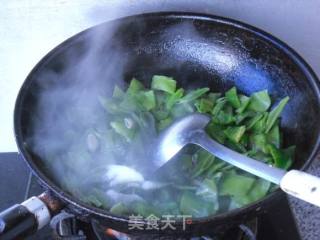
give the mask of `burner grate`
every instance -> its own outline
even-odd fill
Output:
[[[16,203],[22,202],[26,198],[39,195],[43,192],[43,190],[38,183],[37,179],[31,173],[17,153],[2,153],[0,156],[0,177],[1,181],[0,202],[0,210],[4,209]],[[257,233],[256,240],[278,240],[282,239],[301,240],[297,227],[286,197],[284,193],[273,204],[269,211],[265,212],[256,223],[252,223],[253,225],[246,223],[249,229],[258,229]],[[81,229],[88,240],[98,240],[102,239],[111,240],[117,240],[117,238],[107,236],[99,239],[89,224],[78,221],[76,222],[80,225],[77,228]],[[248,234],[245,227],[241,226],[242,231],[237,230],[226,235],[223,240],[252,240]],[[34,236],[26,238],[26,240],[50,239],[54,239],[52,236],[52,230],[48,226],[41,230]],[[170,239],[170,238],[159,236],[155,239]],[[203,237],[196,240],[210,240],[210,238]],[[184,238],[174,237],[175,240]],[[216,240],[218,238],[211,237],[211,239]],[[142,239],[140,236],[134,239]],[[129,240],[124,238],[120,240]]]
[[[258,227],[258,220],[255,218],[245,224],[240,225],[242,226],[232,228],[227,231],[219,236],[212,236],[212,235],[193,237],[187,237],[175,236],[169,235],[171,236],[153,235],[140,235],[134,236],[128,235],[115,231],[111,229],[105,229],[101,227],[97,224],[92,224],[92,227],[96,235],[99,240],[110,240],[108,239],[117,240],[148,240],[152,239],[161,240],[256,240],[257,231]]]

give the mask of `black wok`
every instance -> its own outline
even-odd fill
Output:
[[[88,39],[97,29],[104,30],[116,25],[112,35],[107,31],[100,36],[101,52],[106,53],[106,59],[113,59],[107,57],[109,48],[121,48],[122,64],[125,70],[122,78],[129,80],[133,76],[147,84],[155,73],[171,76],[178,80],[182,87],[208,87],[217,92],[222,92],[234,86],[247,95],[259,90],[267,89],[274,100],[289,96],[291,100],[282,115],[282,124],[285,146],[295,144],[297,148],[293,169],[305,169],[315,157],[319,149],[320,140],[318,119],[320,119],[320,101],[319,82],[312,70],[296,52],[284,43],[269,34],[249,25],[229,19],[214,16],[189,13],[153,13],[128,17],[105,23],[84,31],[67,40],[54,49],[41,60],[31,72],[25,81],[19,93],[16,103],[14,115],[14,126],[16,139],[21,155],[32,171],[39,179],[41,183],[63,205],[70,211],[87,221],[94,221],[103,226],[113,228],[120,231],[128,232],[128,216],[116,216],[104,210],[92,207],[81,202],[62,190],[55,182],[47,169],[43,167],[43,162],[25,143],[34,120],[34,109],[37,104],[39,93],[45,89],[49,89],[58,83],[43,77],[43,73],[49,70],[57,73],[66,71],[70,68],[77,68],[77,64],[88,49]],[[245,207],[222,214],[199,219],[194,219],[184,232],[181,228],[183,222],[175,222],[178,229],[175,233],[179,233],[191,235],[221,230],[268,210],[268,206],[276,202],[281,192],[278,189],[264,198]],[[113,85],[117,80],[110,77],[107,88],[113,89]],[[71,64],[68,60],[70,55],[77,56]],[[106,68],[110,64],[110,60],[102,61]],[[190,25],[194,26],[192,31],[186,30]],[[164,233],[170,233],[168,228]],[[110,39],[114,40],[110,46]],[[106,78],[100,78],[101,82]],[[4,226],[1,232],[5,232]]]

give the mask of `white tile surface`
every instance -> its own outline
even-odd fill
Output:
[[[0,152],[16,150],[13,132],[13,113],[14,103],[18,90],[27,74],[38,61],[52,48],[67,38],[88,27],[107,20],[121,16],[144,12],[173,10],[180,11],[192,11],[209,13],[234,18],[256,26],[272,33],[292,46],[306,59],[320,76],[320,38],[320,1],[316,0],[303,1],[299,0],[284,0],[280,1],[274,0],[265,1],[261,0],[224,0],[134,0],[93,0],[89,1],[81,0],[14,0],[6,1],[2,0],[0,11],[0,134]]]

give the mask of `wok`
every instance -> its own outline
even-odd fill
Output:
[[[217,16],[187,13],[166,12],[168,13],[152,13],[127,17],[104,23],[84,31],[70,38],[49,52],[34,68],[25,80],[17,98],[14,113],[14,129],[16,140],[21,156],[48,192],[40,197],[42,203],[46,204],[51,216],[63,207],[86,221],[91,222],[120,231],[128,232],[128,216],[118,216],[101,209],[85,204],[61,189],[48,170],[44,167],[43,160],[25,143],[31,130],[34,119],[34,112],[41,92],[65,81],[66,85],[70,84],[66,78],[54,79],[46,78],[43,74],[48,71],[56,73],[68,72],[71,68],[81,71],[79,64],[89,48],[89,38],[99,30],[99,52],[105,54],[105,60],[101,61],[102,67],[97,75],[99,81],[106,81],[103,70],[113,63],[110,49],[121,49],[121,54],[118,59],[122,59],[121,66],[124,70],[121,76],[108,76],[108,83],[104,86],[111,91],[118,77],[123,78],[128,81],[134,76],[148,85],[153,74],[169,75],[178,80],[178,84],[185,88],[207,87],[216,92],[223,92],[235,85],[240,92],[249,95],[256,91],[267,89],[273,99],[278,100],[288,95],[291,100],[283,113],[281,123],[284,134],[284,146],[296,145],[297,149],[293,168],[304,169],[314,160],[319,148],[320,140],[319,136],[320,102],[319,81],[310,67],[294,50],[278,39],[259,29],[237,21]],[[247,206],[221,214],[195,219],[183,230],[181,220],[174,223],[178,230],[165,229],[162,234],[181,234],[194,235],[223,230],[268,210],[269,206],[276,203],[281,193],[277,190],[264,198]],[[37,217],[25,211],[25,205],[17,205],[1,214],[0,239],[11,239],[19,235],[35,232],[39,226],[45,224],[51,218],[38,212]],[[39,224],[39,213],[42,220]],[[17,208],[23,211],[17,212]],[[69,61],[71,55],[73,60]]]

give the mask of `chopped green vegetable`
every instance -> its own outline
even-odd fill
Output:
[[[206,178],[201,184],[199,189],[197,190],[196,195],[200,196],[205,200],[212,203],[215,202],[217,202],[218,194],[218,188],[216,182],[215,183],[214,179],[210,179]]]
[[[112,114],[116,114],[122,112],[119,109],[119,107],[117,103],[112,99],[107,99],[103,97],[99,96],[99,101],[102,107],[110,113]]]
[[[223,131],[224,131],[225,127],[221,125],[214,123],[216,122],[211,121],[207,126],[206,128],[206,132],[213,138],[222,144],[224,143],[226,137]]]
[[[244,126],[239,126],[235,127],[229,127],[225,130],[224,131],[225,134],[227,138],[234,142],[238,143],[241,139],[241,138],[245,132],[246,131],[246,127]]]
[[[222,109],[225,105],[226,104],[226,100],[223,96],[222,98],[217,99],[216,104],[213,109],[212,111],[212,115],[214,116],[218,114]]]
[[[117,86],[115,86],[112,97],[115,98],[122,98],[123,97],[125,93]]]
[[[117,203],[111,207],[109,211],[114,214],[119,215],[123,215],[129,213],[129,210],[123,203],[119,202],[121,203]]]
[[[190,92],[179,100],[178,103],[184,103],[193,101],[200,97],[211,89],[207,88],[199,88],[201,89],[194,90]]]
[[[267,91],[266,90],[262,90],[264,91],[257,92],[251,95],[250,102],[248,106],[249,109],[258,112],[262,112],[267,111],[271,104],[271,100]]]
[[[216,103],[217,99],[219,99],[221,97],[221,93],[213,93],[209,92],[207,96],[207,98],[211,101],[213,105]]]
[[[151,90],[149,91],[142,92],[138,95],[140,104],[144,107],[146,111],[149,111],[155,108],[156,106],[156,99],[154,93],[155,92]]]
[[[180,103],[182,104],[177,104],[171,111],[171,113],[174,118],[178,118],[194,112],[195,110],[195,108],[191,105],[188,103]]]
[[[247,195],[249,191],[252,187],[255,182],[256,181],[254,177],[250,177],[234,173],[227,173],[229,174],[225,174],[225,176],[223,179],[220,191],[220,195],[226,195],[230,196],[238,203],[248,202],[247,201]]]
[[[265,131],[267,118],[268,118],[268,113],[266,112],[264,113],[263,114],[262,118],[257,121],[252,127],[251,131],[255,132],[256,133],[263,133]]]
[[[241,104],[237,94],[237,91],[235,87],[233,87],[225,93],[226,99],[234,108],[240,108]]]
[[[102,207],[102,203],[98,200],[96,196],[92,195],[90,195],[84,200],[89,202],[91,203],[95,206],[98,207]]]
[[[110,125],[115,131],[116,132],[122,136],[125,137],[126,140],[130,142],[134,135],[134,130],[126,127],[125,122],[115,121],[111,122],[110,121]]]
[[[255,113],[251,111],[247,111],[245,112],[239,113],[235,115],[235,121],[237,125],[243,122],[245,119],[256,116],[256,113]]]
[[[179,89],[174,93],[170,95],[169,96],[166,102],[166,109],[171,110],[171,109],[174,105],[175,104],[181,99],[184,93],[184,89],[181,88]]]
[[[246,123],[246,126],[247,130],[250,130],[258,121],[262,119],[264,115],[262,114],[264,113],[259,113],[257,114]]]
[[[218,113],[213,117],[213,121],[217,124],[226,125],[228,125],[235,121],[235,119],[232,113],[228,113],[224,111],[219,111],[219,113]]]
[[[193,155],[193,159],[196,161],[195,166],[193,170],[193,175],[192,175],[194,178],[200,175],[205,171],[207,170],[209,166],[211,166],[215,158],[215,156],[214,156],[205,150],[204,149],[200,149]]]
[[[133,78],[130,83],[128,88],[127,91],[128,94],[132,94],[132,95],[140,91],[141,90],[145,89],[144,88],[143,84],[139,81],[137,79]]]
[[[156,109],[153,112],[153,114],[156,119],[156,120],[160,121],[168,118],[170,114],[170,112],[168,110]]]
[[[148,204],[144,202],[139,202],[141,201],[134,203],[132,207],[131,207],[134,213],[139,214],[145,217],[147,217],[151,215],[152,214],[159,215],[156,209],[152,207]]]
[[[271,129],[267,134],[267,138],[268,142],[274,145],[278,148],[280,148],[281,143],[280,140],[280,132],[278,123],[275,123],[273,127]]]
[[[239,207],[260,199],[275,189],[271,183],[242,171],[195,145],[186,145],[175,158],[155,174],[147,178],[154,159],[150,159],[150,151],[159,133],[179,117],[198,112],[206,114],[211,117],[210,121],[205,130],[209,136],[229,148],[253,158],[279,168],[287,169],[293,164],[295,146],[283,150],[280,115],[288,101],[288,97],[284,98],[270,111],[271,100],[267,90],[254,93],[249,97],[239,93],[234,86],[224,94],[210,92],[208,87],[187,91],[180,87],[174,79],[166,76],[156,75],[152,77],[151,88],[146,87],[138,80],[133,78],[124,91],[116,85],[110,97],[98,96],[101,107],[93,116],[88,116],[89,128],[84,127],[80,124],[74,128],[75,116],[82,116],[88,110],[79,108],[81,115],[72,107],[64,116],[70,128],[60,136],[69,144],[59,146],[60,138],[55,144],[45,146],[46,150],[44,154],[48,159],[48,165],[65,169],[65,176],[57,181],[70,193],[78,197],[83,201],[96,207],[105,209],[116,215],[129,215],[134,214],[147,217],[153,214],[159,217],[164,214],[175,215],[192,215],[192,217],[204,217]],[[90,179],[75,178],[76,174],[83,176],[90,176]],[[121,169],[120,173],[114,169]]]
[[[250,136],[250,141],[252,148],[252,150],[258,151],[262,151],[263,153],[267,153],[267,138],[265,134],[255,134]]]
[[[257,179],[254,184],[252,188],[248,194],[250,201],[256,201],[260,199],[265,196],[268,192],[270,188],[271,184],[270,182],[263,179]]]
[[[268,118],[266,124],[266,132],[269,132],[273,126],[277,119],[280,115],[285,106],[289,100],[289,97],[285,97],[285,98],[281,100],[277,106],[269,113]]]
[[[206,202],[201,198],[193,193],[189,191],[185,191],[182,196],[180,202],[180,209],[182,213],[183,214],[187,215],[191,215],[193,217],[201,217],[208,216],[208,215],[213,204],[211,203]]]
[[[285,153],[289,153],[287,152],[285,152],[275,147],[275,146],[271,144],[267,146],[270,153],[273,159],[274,163],[275,166],[279,168],[288,169],[292,164],[292,160],[291,160],[289,155]]]
[[[171,117],[164,119],[159,121],[158,125],[158,129],[159,131],[164,129],[169,126],[172,122],[173,121]]]
[[[155,90],[161,90],[165,92],[167,92],[173,94],[176,90],[176,81],[173,79],[165,76],[155,75],[154,75],[152,79],[151,88]]]
[[[204,98],[202,98],[196,102],[195,105],[197,109],[198,112],[203,113],[211,113],[214,104],[213,103],[211,100]]]
[[[240,106],[237,110],[236,108],[236,112],[241,114],[242,113],[245,111],[250,102],[250,98],[244,95],[240,95],[239,100],[240,98]]]

